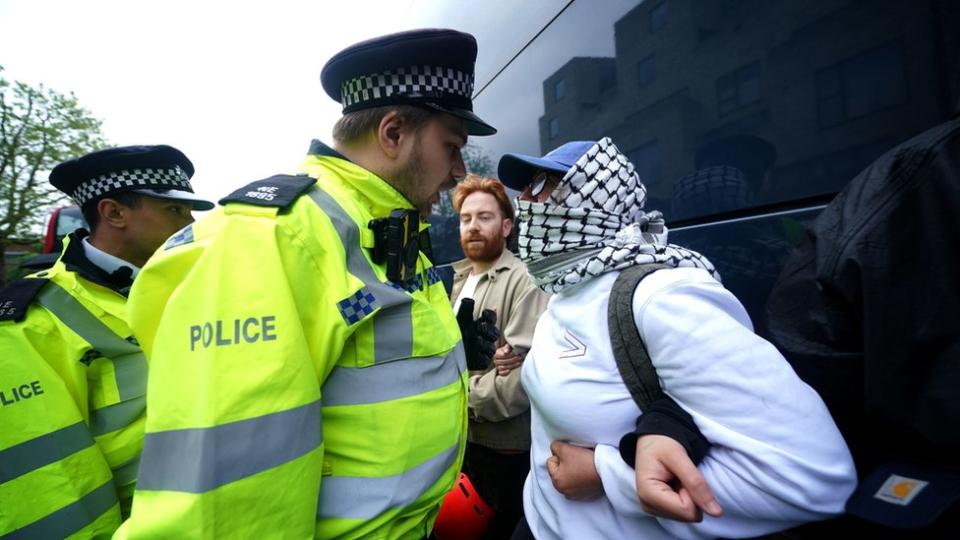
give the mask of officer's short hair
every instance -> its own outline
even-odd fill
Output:
[[[100,220],[97,206],[100,201],[109,198],[127,207],[136,208],[140,206],[144,195],[131,191],[124,191],[122,192],[114,193],[107,197],[102,197],[88,202],[81,207],[81,212],[88,226],[91,233],[95,232]]]
[[[335,124],[332,135],[336,143],[348,145],[360,141],[378,127],[382,119],[390,112],[397,111],[407,124],[415,130],[418,130],[425,125],[430,118],[440,113],[427,108],[409,105],[389,105],[385,106],[358,110],[353,112],[345,113]]]

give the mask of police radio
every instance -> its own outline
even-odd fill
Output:
[[[416,274],[416,267],[419,256],[419,214],[416,210],[402,209],[391,210],[389,217],[371,220],[367,225],[374,233],[375,240],[372,255],[373,262],[377,264],[386,264],[386,273],[389,280],[395,283],[403,283],[413,278]]]

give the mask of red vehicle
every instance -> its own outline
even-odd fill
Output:
[[[25,260],[19,266],[27,270],[36,271],[48,268],[53,265],[63,248],[63,238],[68,234],[79,228],[85,228],[87,225],[78,206],[67,206],[54,209],[47,221],[43,246],[43,253]]]

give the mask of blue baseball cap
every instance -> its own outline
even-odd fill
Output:
[[[498,169],[498,175],[501,182],[514,190],[523,191],[532,180],[535,172],[541,170],[554,171],[560,173],[566,173],[589,149],[595,145],[596,141],[573,141],[564,144],[541,157],[509,153],[504,155],[499,162]]]

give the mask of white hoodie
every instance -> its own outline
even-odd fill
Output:
[[[622,435],[633,431],[640,412],[619,375],[610,346],[607,322],[608,297],[618,272],[610,272],[555,294],[539,323],[521,376],[532,408],[532,467],[523,492],[526,518],[536,539],[751,537],[839,514],[857,481],[850,453],[818,394],[799,379],[775,347],[753,333],[748,315],[737,299],[701,268],[679,268],[655,272],[640,282],[633,299],[635,321],[666,393],[688,412],[712,446],[699,467],[724,511],[724,516],[689,524],[653,517],[643,512],[636,494],[634,471],[620,457],[617,446]],[[570,501],[554,489],[545,466],[553,439],[595,448],[595,464],[604,485],[605,497],[589,502]]]

